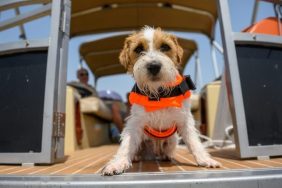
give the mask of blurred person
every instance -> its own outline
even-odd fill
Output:
[[[111,110],[112,114],[112,120],[113,124],[111,124],[111,134],[112,140],[114,143],[118,143],[120,140],[120,134],[122,131],[124,127],[124,119],[126,118],[127,114],[127,108],[124,104],[119,94],[113,91],[107,90],[103,91],[99,91],[99,96],[106,104]]]
[[[82,67],[77,70],[76,74],[78,81],[74,81],[67,84],[77,89],[82,98],[92,96],[98,97],[98,96],[97,92],[95,88],[89,84],[88,83],[89,79],[89,75],[88,70]]]
[[[88,70],[82,67],[81,67],[76,71],[77,81],[73,81],[68,83],[68,85],[74,88],[75,88],[78,93],[77,95],[76,93],[75,108],[75,121],[76,137],[78,145],[81,145],[82,143],[83,131],[81,121],[81,108],[79,100],[81,98],[89,97],[93,96],[94,97],[98,97],[98,95],[96,89],[89,84],[88,83],[89,79],[89,75]]]

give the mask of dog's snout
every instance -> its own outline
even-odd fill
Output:
[[[154,76],[155,76],[160,72],[162,64],[161,63],[156,61],[153,61],[147,64],[147,69],[149,72],[150,73]]]

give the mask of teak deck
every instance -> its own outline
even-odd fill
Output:
[[[64,162],[51,165],[40,165],[28,167],[29,166],[11,165],[0,165],[0,175],[64,175],[87,174],[97,174],[103,167],[106,162],[110,160],[115,153],[118,147],[117,145],[107,145],[103,146],[77,151],[69,156],[66,156],[66,160]],[[165,172],[169,173],[183,171],[197,171],[202,170],[209,171],[216,170],[211,168],[197,167],[192,155],[188,151],[188,150],[181,146],[177,150],[174,160],[170,162],[152,161],[143,161],[133,164],[132,168],[126,172]],[[223,164],[222,168],[215,169],[224,171],[226,170],[245,169],[243,170],[274,168],[282,168],[282,157],[276,157],[269,160],[259,160],[255,159],[241,160],[235,156],[235,152],[234,149],[227,149],[223,150],[214,150],[210,152],[212,156]]]

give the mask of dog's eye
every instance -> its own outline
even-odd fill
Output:
[[[165,52],[169,51],[171,48],[170,46],[166,44],[162,44],[160,48],[160,51]]]
[[[141,44],[137,46],[134,50],[135,53],[139,54],[144,51],[144,49],[143,44],[142,46]]]

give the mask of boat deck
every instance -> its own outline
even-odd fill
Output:
[[[255,159],[241,160],[235,155],[235,149],[216,150],[210,151],[211,155],[223,165],[221,168],[214,169],[210,168],[198,167],[195,162],[192,156],[185,147],[180,146],[177,150],[174,160],[170,162],[154,161],[144,161],[133,163],[133,167],[126,172],[164,172],[168,173],[186,171],[213,171],[240,170],[269,169],[282,168],[282,157],[276,157],[269,160],[259,160]],[[23,175],[27,176],[32,175],[73,175],[94,174],[98,174],[105,164],[115,153],[119,145],[106,145],[104,146],[98,147],[77,151],[70,155],[66,156],[66,160],[64,162],[51,165],[22,166],[20,165],[0,165],[0,175]]]

